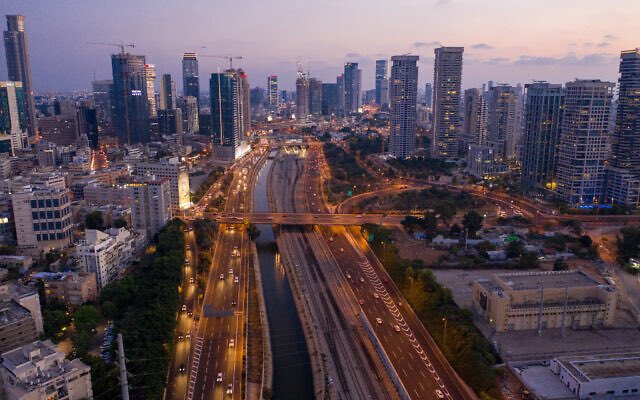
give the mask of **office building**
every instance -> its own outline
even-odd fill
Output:
[[[143,177],[154,177],[157,179],[167,178],[170,182],[170,192],[172,208],[176,216],[178,211],[186,209],[191,205],[190,198],[189,176],[187,166],[182,163],[178,157],[163,158],[157,162],[149,163],[140,163],[136,165],[136,176]]]
[[[91,106],[89,102],[84,102],[79,107],[77,111],[77,118],[78,132],[80,136],[86,135],[89,142],[89,147],[93,150],[98,150],[99,144],[99,133],[97,115],[96,109]]]
[[[464,90],[464,101],[463,122],[461,132],[466,140],[467,144],[483,145],[487,137],[487,106],[486,99],[479,89],[475,88]]]
[[[47,301],[57,300],[63,303],[75,306],[79,306],[87,302],[95,302],[98,298],[98,291],[96,277],[95,273],[75,272],[39,272],[32,275],[32,279],[42,282],[44,289],[44,294]]]
[[[338,113],[338,88],[337,84],[333,83],[322,83],[322,115],[330,115]]]
[[[149,104],[147,91],[146,68],[145,57],[141,55],[134,55],[127,53],[112,54],[112,58],[114,114],[113,118],[118,138],[121,144],[145,143],[149,141],[150,132],[149,115]]]
[[[518,141],[516,122],[516,115],[517,97],[512,85],[500,84],[489,89],[487,97],[487,140],[496,143],[497,158],[501,160],[511,160],[515,158],[516,145]]]
[[[434,76],[433,122],[432,157],[443,159],[455,159],[458,155],[459,132],[461,125],[460,117],[461,97],[462,65],[464,47],[441,47],[435,49]]]
[[[7,152],[8,149],[14,155],[16,150],[27,149],[29,145],[28,136],[28,116],[24,98],[25,94],[22,82],[16,81],[0,81],[0,139],[10,141],[9,149],[3,146],[0,152]]]
[[[34,400],[55,399],[74,400],[93,399],[93,394],[91,380],[91,368],[78,359],[68,360],[64,352],[59,350],[49,339],[45,341],[35,341],[1,354],[2,360],[0,367],[0,374],[5,392],[6,400]]]
[[[616,116],[611,145],[611,157],[607,173],[607,199],[614,203],[630,208],[638,208],[640,204],[640,155],[638,151],[640,147],[640,49],[634,49],[621,52],[619,71],[619,94],[616,106]]]
[[[241,115],[241,119],[242,135],[240,139],[243,143],[251,134],[251,116],[250,87],[248,79],[248,76],[240,67],[237,71],[239,79],[240,87]]]
[[[90,274],[95,274],[96,279],[96,283],[98,290],[117,279],[122,271],[131,263],[133,256],[133,247],[131,234],[127,229],[123,228],[118,229],[112,228],[108,232],[104,232],[93,229],[85,229],[85,238],[77,243],[75,251],[75,256],[78,260],[83,272]]]
[[[171,110],[176,108],[176,100],[177,100],[175,83],[172,79],[171,74],[163,74],[161,80],[160,92],[159,101],[159,109],[164,110]]]
[[[155,90],[156,70],[156,66],[153,64],[145,64],[146,78],[146,90],[149,108],[149,118],[156,118],[157,116],[156,92]]]
[[[338,110],[341,114],[345,112],[345,94],[344,75],[340,75],[336,77],[336,82],[338,94]]]
[[[268,93],[267,94],[269,106],[273,108],[277,108],[279,104],[278,85],[278,75],[272,75],[268,77],[267,88]]]
[[[231,162],[246,153],[248,147],[243,140],[244,123],[243,118],[242,83],[239,75],[233,68],[224,72],[212,74],[210,79],[211,107],[211,124],[214,158],[226,162]]]
[[[190,96],[195,98],[199,108],[199,98],[200,94],[199,87],[199,67],[196,53],[192,52],[184,52],[182,62],[183,86],[183,96]]]
[[[36,340],[39,334],[36,328],[35,321],[30,311],[25,307],[21,305],[16,301],[11,299],[2,299],[0,302],[0,352],[5,352],[16,348],[32,341]]]
[[[158,109],[158,132],[162,135],[176,135],[182,136],[183,132],[183,117],[182,110],[179,108],[165,110],[163,109]]]
[[[111,80],[92,81],[92,92],[93,104],[96,111],[96,115],[99,135],[108,134],[113,134],[112,116],[114,112],[112,100],[113,98],[113,81]],[[155,97],[154,99],[154,105],[155,103]]]
[[[345,113],[358,112],[361,106],[361,78],[362,72],[358,67],[358,63],[349,62],[344,65],[343,83],[344,81],[344,109]]]
[[[11,196],[14,215],[17,241],[20,248],[27,253],[34,255],[39,255],[41,251],[46,253],[53,249],[62,249],[71,243],[73,226],[70,206],[71,202],[71,195],[68,189],[44,184],[38,184],[14,189]]]
[[[309,81],[309,101],[308,99],[309,113],[311,115],[320,115],[322,112],[322,81],[315,78],[310,78]]]
[[[184,96],[179,101],[179,107],[182,111],[183,123],[183,132],[190,135],[198,133],[200,128],[199,127],[198,100],[192,96]]]
[[[610,113],[614,84],[597,80],[576,80],[565,85],[564,107],[561,132],[558,150],[557,179],[557,193],[559,198],[572,206],[590,207],[603,202],[605,191],[605,167],[609,154],[610,132]]]
[[[389,148],[390,152],[394,157],[405,158],[411,156],[415,150],[416,130],[416,118],[418,70],[417,63],[419,56],[402,55],[404,56],[393,56],[391,59],[392,63],[389,90],[389,100],[391,116],[390,119],[390,144]]]
[[[565,271],[523,272],[493,274],[492,279],[481,279],[474,282],[472,288],[473,307],[496,332],[520,330],[541,330],[551,328],[570,328],[575,329],[608,326],[614,323],[618,295],[614,288],[601,284],[581,271]]]
[[[544,82],[537,82],[525,85],[524,126],[521,181],[524,187],[539,187],[551,190],[556,190],[556,171],[558,155],[557,151],[562,124],[564,91],[561,85]]]
[[[172,218],[171,195],[171,184],[168,178],[162,179],[145,179],[129,185],[131,201],[131,217],[132,227],[137,230],[145,233],[148,241]]]
[[[296,119],[301,120],[305,119],[309,114],[309,79],[307,74],[300,70],[297,72],[296,87],[296,111],[295,113]]]
[[[425,86],[424,99],[424,103],[428,106],[426,107],[432,108],[433,94],[433,87],[431,83],[426,83]]]
[[[42,117],[38,118],[38,125],[41,137],[45,141],[61,146],[69,146],[77,142],[79,135],[77,115],[56,115],[48,117]]]
[[[497,143],[495,142],[488,141],[483,144],[477,144],[471,143],[467,144],[467,171],[469,175],[479,179],[487,179],[496,178],[508,172],[508,166],[497,157]]]
[[[254,87],[249,90],[250,104],[251,107],[257,109],[261,109],[265,104],[265,91],[263,88],[259,87]]]
[[[8,76],[8,81],[18,82],[22,82],[24,110],[26,117],[25,119],[28,136],[35,136],[37,131],[36,113],[34,99],[34,90],[31,77],[31,69],[27,34],[25,28],[25,17],[21,15],[6,15],[7,21],[7,30],[3,32]]]
[[[375,79],[375,100],[376,104],[382,107],[388,105],[389,99],[389,82],[387,74],[388,72],[388,60],[376,60]]]

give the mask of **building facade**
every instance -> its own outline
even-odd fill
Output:
[[[319,79],[313,78],[309,78],[309,99],[308,103],[309,107],[309,114],[314,115],[320,115],[322,112],[322,93],[323,83]]]
[[[464,47],[441,47],[435,49],[433,113],[433,123],[432,158],[453,159],[458,156],[459,131],[461,126],[460,112],[461,100],[462,62]]]
[[[35,320],[29,310],[14,300],[10,299],[2,299],[0,302],[0,352],[5,352],[16,348],[27,343],[31,342],[37,338],[39,334],[36,328]]]
[[[496,155],[499,160],[511,160],[515,158],[516,143],[518,142],[516,123],[516,117],[517,97],[513,87],[506,84],[500,84],[490,88],[488,94],[487,108],[488,112],[487,127],[487,140],[494,142],[496,145]]]
[[[96,110],[96,115],[99,135],[108,134],[112,134],[113,130],[112,117],[114,112],[113,105],[113,81],[111,80],[92,81],[92,94],[93,104]],[[154,99],[154,105],[155,103],[155,97]]]
[[[163,74],[161,80],[159,102],[159,109],[164,110],[171,110],[176,108],[176,103],[177,99],[175,83],[172,79],[171,74]]]
[[[465,90],[464,95],[464,115],[461,134],[465,136],[467,144],[481,145],[484,144],[487,137],[487,106],[486,99],[480,89],[474,88]]]
[[[156,77],[156,66],[153,64],[145,64],[146,80],[146,88],[147,98],[149,109],[149,118],[157,118],[157,109],[155,85]]]
[[[38,118],[38,124],[40,133],[43,140],[61,146],[68,146],[76,143],[79,137],[78,121],[76,115],[53,115],[55,116],[43,117]]]
[[[393,156],[403,158],[411,156],[415,149],[416,134],[418,66],[417,67],[418,56],[413,56],[406,55],[402,56],[393,56],[391,59],[392,63],[389,90],[389,101],[391,114],[390,123],[390,152]]]
[[[146,234],[147,239],[151,239],[172,217],[171,196],[171,185],[169,179],[147,179],[137,183],[130,184],[129,186],[131,201],[131,220],[133,228]]]
[[[221,73],[215,73],[211,75],[210,84],[211,104],[212,136],[214,151],[214,157],[220,160],[230,162],[240,157],[243,153],[243,116],[242,85],[240,81],[240,77],[235,70],[231,69]]]
[[[85,239],[77,243],[75,255],[84,272],[90,274],[95,274],[98,291],[119,277],[122,270],[127,267],[132,260],[133,256],[133,249],[132,238],[130,232],[123,228],[117,229],[113,228],[107,232],[91,229],[85,229]]]
[[[279,104],[278,75],[272,75],[268,77],[267,85],[267,89],[268,93],[267,94],[269,106],[273,108],[277,108]]]
[[[347,62],[344,66],[343,83],[344,81],[344,113],[357,113],[361,106],[362,97],[361,92],[361,80],[362,72],[359,68],[358,63],[352,62]]]
[[[309,114],[309,78],[307,74],[302,71],[298,71],[297,75],[296,84],[296,111],[295,113],[296,119],[305,119]]]
[[[174,213],[187,208],[191,205],[190,198],[190,191],[188,170],[187,166],[182,163],[178,157],[166,158],[154,163],[140,163],[136,165],[136,176],[143,177],[153,177],[161,179],[165,178],[169,180],[170,184],[171,203]]]
[[[147,90],[146,67],[145,56],[121,53],[112,55],[113,91],[113,119],[119,141],[123,144],[145,143],[149,141],[150,134],[149,113],[149,100]]]
[[[184,52],[182,62],[183,86],[183,94],[185,97],[190,96],[195,98],[199,108],[199,98],[200,94],[199,87],[199,67],[196,53],[192,52]]]
[[[389,89],[388,68],[388,60],[376,60],[375,79],[375,100],[376,104],[382,107],[388,105],[389,99]]]
[[[87,302],[95,302],[98,298],[98,290],[96,278],[96,274],[83,272],[66,272],[60,273],[44,272],[40,272],[32,275],[32,278],[42,282],[44,287],[44,293],[47,300],[55,299],[63,303],[72,305],[79,306]]]
[[[29,124],[24,91],[21,81],[0,81],[0,136],[11,141],[10,152],[15,155],[16,150],[27,149],[29,145],[28,136],[28,128]],[[3,148],[1,152],[7,152]]]

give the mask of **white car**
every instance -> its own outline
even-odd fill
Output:
[[[379,299],[380,297],[378,293],[374,293],[373,295],[375,299]]]
[[[216,382],[221,383],[223,380],[223,376],[222,372],[219,372],[217,375]]]
[[[444,399],[445,398],[444,394],[440,389],[436,389],[435,391],[436,397],[440,399]]]
[[[229,275],[233,275],[234,273],[233,269],[231,268],[229,268],[228,273]]]
[[[397,325],[394,325],[394,330],[397,332],[401,332],[401,327],[400,329],[399,325],[395,324]]]
[[[377,319],[376,317],[376,320],[377,324],[381,325],[383,323],[382,319],[378,317]]]
[[[232,395],[233,393],[233,384],[229,384],[227,387],[226,394],[228,395]]]
[[[234,283],[237,284],[239,283],[239,278],[240,277],[236,276],[234,278]]]
[[[220,280],[224,280],[224,274],[220,274]]]
[[[229,339],[229,342],[228,347],[230,348],[234,348],[235,344],[235,343],[234,339]]]

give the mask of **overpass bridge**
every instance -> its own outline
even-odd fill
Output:
[[[368,223],[377,224],[385,223],[388,224],[398,224],[407,216],[393,214],[389,215],[377,214],[342,214],[312,213],[281,213],[259,212],[251,212],[247,213],[204,213],[204,216],[221,223],[230,224],[238,224],[246,222],[251,222],[255,224],[303,225],[363,225]]]

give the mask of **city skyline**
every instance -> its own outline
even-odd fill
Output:
[[[131,53],[145,55],[149,62],[156,64],[159,76],[165,72],[181,78],[181,57],[186,50],[204,54],[231,54],[244,56],[240,66],[249,73],[251,86],[264,86],[268,75],[278,74],[282,89],[293,90],[297,60],[306,68],[310,65],[311,75],[329,83],[340,73],[345,62],[358,62],[363,72],[362,89],[370,89],[374,87],[375,60],[397,54],[411,53],[420,56],[419,67],[425,72],[433,66],[433,48],[440,45],[465,47],[463,88],[475,87],[488,80],[504,83],[528,83],[534,79],[560,83],[579,78],[596,78],[612,81],[616,79],[620,50],[633,48],[634,10],[640,11],[640,4],[623,0],[616,9],[601,10],[596,1],[565,1],[561,6],[544,0],[530,4],[513,4],[498,0],[483,3],[459,0],[424,2],[406,0],[394,8],[355,1],[345,5],[335,1],[323,2],[322,8],[303,5],[253,3],[240,5],[195,3],[188,9],[144,1],[126,5],[117,1],[106,4],[77,4],[58,2],[55,7],[20,4],[14,0],[4,7],[4,14],[25,14],[29,34],[34,87],[38,92],[89,89],[95,72],[96,80],[109,77],[109,58],[118,48],[85,44],[90,41],[136,43]],[[223,59],[201,58],[201,77],[227,66]],[[266,16],[278,9],[286,10],[286,23],[268,24]],[[392,22],[387,30],[380,30],[368,22],[382,18]],[[521,15],[537,15],[546,20],[544,24],[522,20]],[[499,20],[512,19],[507,36],[504,31],[505,24],[490,24],[491,19]],[[245,22],[234,18],[214,19],[220,14],[243,15]],[[64,24],[49,24],[51,20],[68,20],[70,15],[83,15]],[[294,38],[289,32],[307,29],[310,25],[315,29]],[[423,72],[419,77],[419,88],[432,78]],[[252,13],[233,12],[238,7],[252,7]],[[246,26],[240,36],[234,28],[241,22]],[[180,21],[189,17],[189,24],[170,23],[171,18]],[[121,7],[127,7],[128,13],[113,13]],[[0,69],[0,76],[8,76],[4,64]],[[360,17],[356,20],[346,17],[355,13]],[[343,5],[347,10],[337,13]]]

